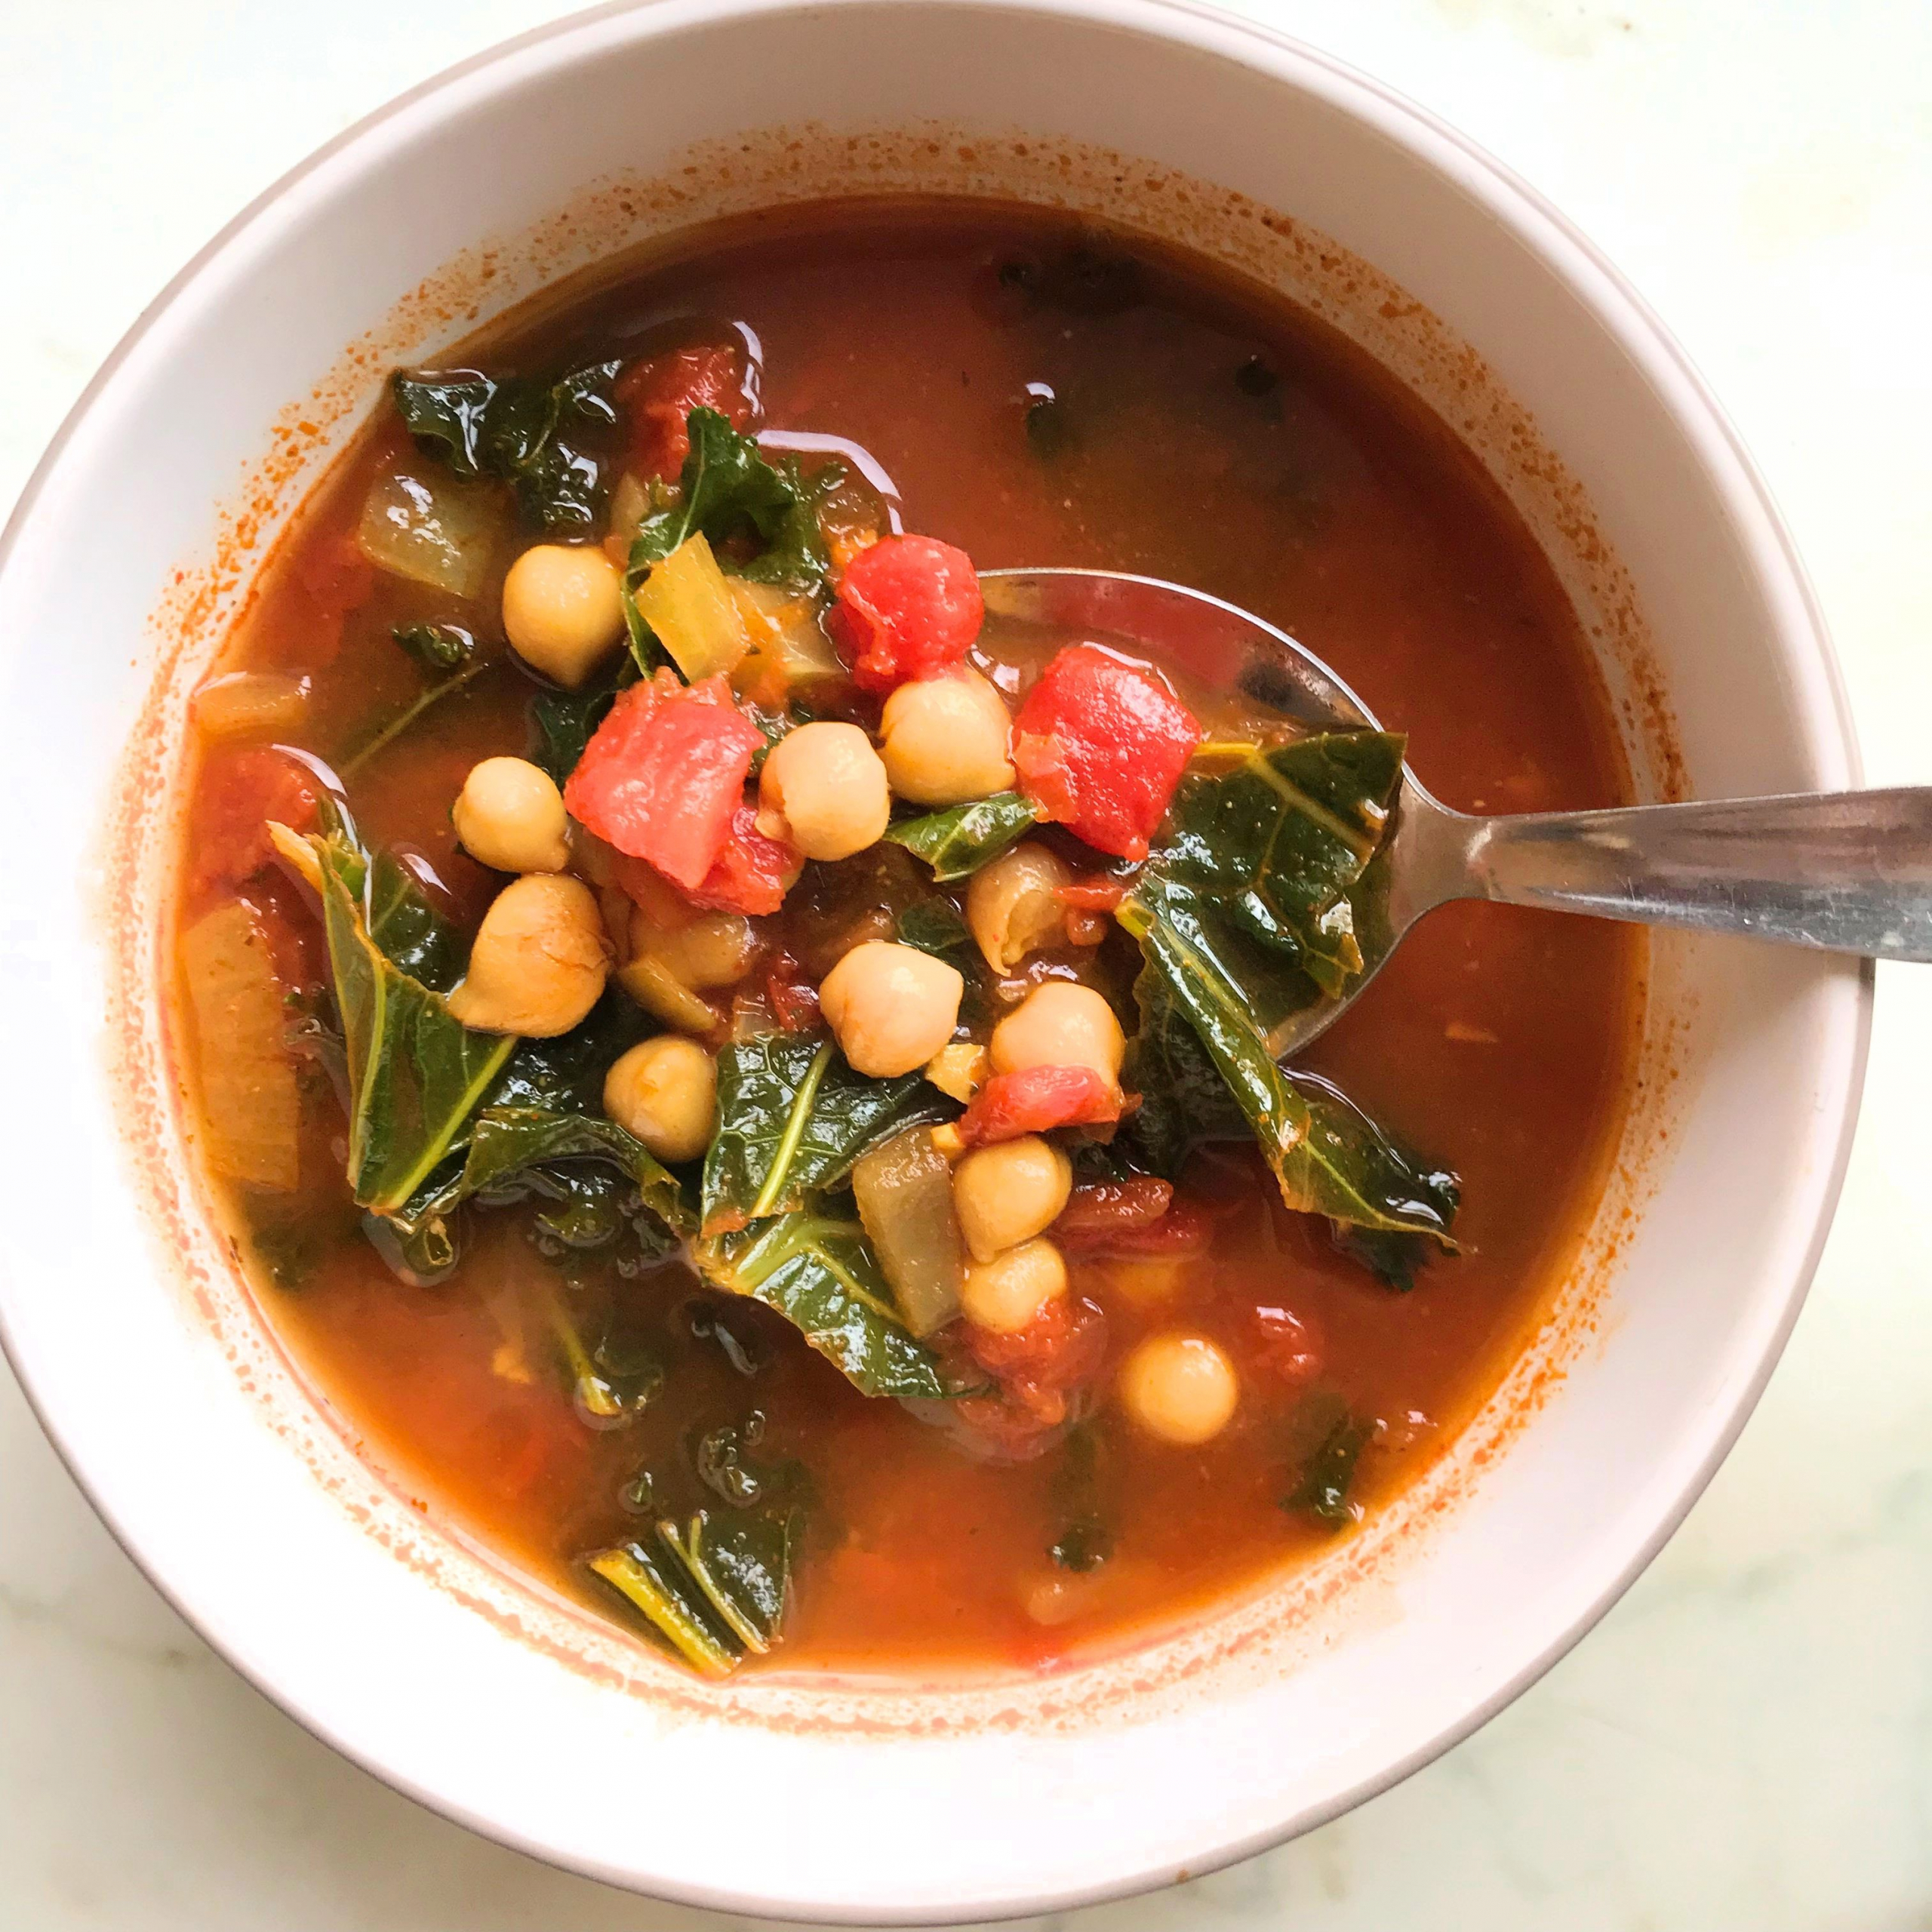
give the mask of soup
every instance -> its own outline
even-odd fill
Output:
[[[1449,803],[1493,811],[1607,805],[1626,795],[1607,700],[1549,565],[1473,460],[1423,408],[1307,318],[1191,262],[1055,216],[992,205],[903,202],[797,210],[730,225],[410,373],[300,515],[194,710],[198,746],[179,891],[177,1010],[201,1143],[271,1324],[373,1454],[435,1515],[696,1669],[1035,1669],[1131,1642],[1329,1547],[1438,1456],[1531,1338],[1593,1209],[1625,1101],[1640,995],[1638,942],[1610,926],[1465,906],[1426,921],[1351,1010],[1284,1072],[1269,1045],[1284,1020],[1350,986],[1367,865],[1386,834],[1404,752]],[[1211,591],[1292,630],[1361,692],[1388,731],[1309,734],[1243,669],[984,620],[978,570],[1059,564],[1134,571]]]

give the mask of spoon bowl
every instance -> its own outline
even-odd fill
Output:
[[[1362,967],[1345,993],[1303,1009],[1270,1037],[1280,1059],[1324,1032],[1361,992],[1417,920],[1441,904],[1468,897],[1736,935],[1878,958],[1932,961],[1932,787],[1826,793],[1500,817],[1460,814],[1435,798],[1405,761],[1393,823],[1353,895]],[[1232,663],[1238,690],[1310,733],[1384,728],[1349,685],[1293,637],[1232,604],[1180,584],[1126,574],[1075,569],[988,571],[981,578],[988,614],[997,622],[1081,636],[1176,660]]]

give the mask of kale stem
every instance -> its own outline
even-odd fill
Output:
[[[346,780],[354,774],[400,736],[438,701],[469,684],[484,672],[492,668],[493,660],[473,664],[426,691],[382,727],[337,768],[340,776]]]

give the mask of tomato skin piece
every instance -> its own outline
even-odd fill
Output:
[[[194,811],[192,894],[240,884],[260,871],[274,854],[266,825],[274,820],[300,833],[312,830],[317,822],[321,785],[303,766],[278,750],[263,746],[217,752],[209,758],[197,792]]]
[[[689,451],[687,417],[694,408],[708,408],[724,416],[735,430],[743,431],[752,419],[752,406],[743,389],[740,352],[735,346],[711,343],[683,347],[646,358],[623,370],[614,387],[614,398],[624,414],[630,465],[641,475],[676,481]]]
[[[1094,912],[1112,912],[1132,889],[1131,879],[1101,875],[1075,881],[1059,889],[1058,896],[1062,903],[1072,909]]]
[[[1253,1309],[1252,1321],[1257,1345],[1251,1359],[1281,1381],[1295,1383],[1312,1380],[1321,1370],[1324,1353],[1319,1333],[1308,1320],[1284,1306],[1263,1305]]]
[[[1196,719],[1158,675],[1090,642],[1067,647],[1058,653],[1029,692],[1015,720],[1011,751],[1022,793],[1097,850],[1134,860],[1143,860],[1202,731]]]
[[[782,1029],[789,1034],[808,1031],[821,1023],[822,1017],[817,986],[805,977],[801,963],[789,952],[781,952],[768,968],[766,980],[767,998]]]
[[[738,710],[722,675],[686,688],[667,669],[621,692],[586,748],[565,789],[566,807],[589,830],[623,854],[647,860],[688,894],[703,886],[727,844],[753,755],[764,740],[755,725]]]
[[[961,1141],[966,1148],[989,1145],[1067,1126],[1109,1124],[1118,1120],[1129,1103],[1119,1088],[1094,1067],[1075,1066],[1041,1066],[991,1077],[980,1087],[955,1127]]]
[[[696,906],[755,916],[777,912],[803,870],[804,857],[788,844],[770,838],[756,828],[757,808],[742,800],[732,814],[727,838],[716,860],[699,885],[685,895]]]
[[[1001,1460],[1024,1461],[1044,1451],[1070,1416],[1072,1393],[1095,1380],[1106,1364],[1109,1330],[1104,1312],[1093,1302],[1069,1297],[1049,1303],[1022,1331],[1001,1335],[968,1322],[959,1324],[959,1340],[968,1361],[995,1382],[996,1393],[960,1398],[950,1405],[953,1415],[971,1436]]]
[[[964,552],[934,538],[909,535],[885,537],[854,555],[840,580],[830,625],[860,687],[883,694],[904,682],[932,677],[959,662],[977,637],[984,616],[983,601],[972,561]]]
[[[1075,1189],[1066,1209],[1049,1230],[1051,1237],[1069,1257],[1143,1257],[1189,1253],[1207,1246],[1213,1235],[1213,1218],[1199,1204],[1174,1195],[1169,1183],[1143,1176],[1118,1183],[1102,1183]]]

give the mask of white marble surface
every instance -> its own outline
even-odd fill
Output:
[[[1295,1924],[1300,1932],[1895,1932],[1932,1927],[1932,970],[1881,971],[1868,1100],[1837,1228],[1785,1364],[1731,1460],[1666,1553],[1594,1635],[1518,1705],[1447,1758],[1355,1814],[1254,1863],[1161,1897],[1078,1915],[1095,1932]],[[1930,781],[1932,457],[1932,5],[1901,0],[1250,0],[1249,9],[1386,78],[1471,132],[1578,218],[1651,297],[1731,408],[1792,521],[1835,630],[1874,782]],[[337,1758],[244,1685],[163,1605],[92,1518],[0,1368],[0,1926],[8,1932],[546,1932],[722,1924],[560,1875],[435,1819]],[[232,212],[317,143],[435,69],[560,11],[543,0],[340,0],[312,9],[257,0],[5,0],[0,29],[0,502],[8,505],[87,377],[155,290]]]

